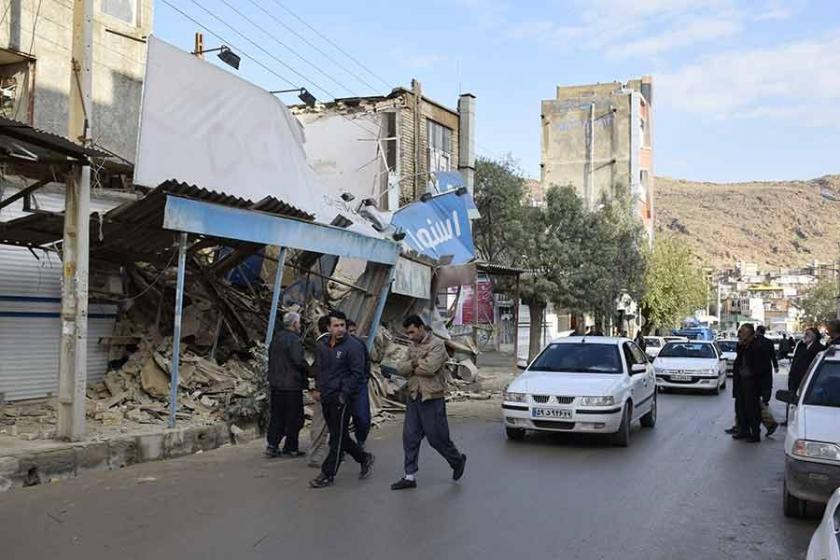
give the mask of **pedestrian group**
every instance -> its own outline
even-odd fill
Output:
[[[319,320],[315,363],[310,367],[305,358],[300,315],[294,312],[285,313],[281,328],[273,338],[269,350],[268,378],[270,389],[270,416],[267,433],[266,455],[270,458],[304,456],[299,447],[299,434],[304,424],[303,392],[307,389],[315,402],[310,430],[309,465],[320,469],[319,475],[309,483],[313,489],[332,486],[346,454],[360,465],[359,479],[367,479],[371,473],[376,457],[364,448],[371,425],[368,382],[371,360],[367,347],[355,334],[356,324],[339,311],[334,311]],[[463,477],[467,457],[457,449],[450,437],[445,403],[446,379],[445,365],[449,357],[443,340],[434,335],[419,316],[411,315],[402,322],[409,342],[408,357],[397,366],[398,373],[406,378],[409,397],[403,426],[404,476],[390,486],[392,490],[416,488],[419,448],[424,437],[452,468],[454,481]],[[314,389],[309,390],[310,378],[314,378]]]

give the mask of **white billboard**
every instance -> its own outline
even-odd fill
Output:
[[[303,144],[304,136],[300,125],[285,105],[273,95],[257,86],[150,35],[148,42],[147,66],[143,92],[134,180],[136,184],[154,187],[167,180],[174,179],[257,202],[269,195],[328,221],[335,216],[322,216],[325,203],[324,190],[306,160]]]

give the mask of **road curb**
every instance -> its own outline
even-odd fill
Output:
[[[260,436],[257,425],[241,427],[220,422],[208,426],[168,429],[153,433],[120,436],[101,442],[68,443],[60,446],[42,450],[13,452],[0,457],[0,493],[16,488],[22,488],[76,477],[87,471],[114,470],[146,462],[175,458],[215,449],[226,444],[243,444]]]

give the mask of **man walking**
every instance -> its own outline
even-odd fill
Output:
[[[771,356],[762,342],[757,339],[753,325],[745,324],[738,331],[739,342],[737,356],[734,365],[733,384],[736,401],[736,412],[738,431],[732,435],[733,439],[744,439],[749,442],[760,442],[761,408],[762,401],[768,402],[772,388],[772,369]]]
[[[411,341],[407,359],[398,365],[398,373],[408,379],[409,401],[406,408],[403,431],[403,443],[405,458],[405,476],[390,486],[392,490],[416,488],[419,448],[424,437],[428,439],[429,444],[443,456],[453,470],[453,479],[457,481],[463,476],[467,456],[459,452],[450,438],[445,403],[446,382],[444,368],[448,355],[443,341],[432,334],[419,316],[413,315],[406,318],[403,323],[405,333]]]
[[[363,347],[365,360],[365,375],[363,384],[359,389],[351,398],[350,405],[350,409],[353,422],[353,429],[355,438],[360,447],[364,448],[371,428],[371,416],[368,383],[370,377],[371,367],[371,360],[365,343],[356,335],[357,329],[356,323],[348,318],[347,325],[348,334]]]
[[[304,424],[303,391],[308,386],[307,375],[308,366],[305,360],[303,347],[300,337],[300,314],[291,311],[283,316],[283,327],[273,338],[269,351],[268,375],[270,390],[270,419],[268,429],[266,455],[271,458],[282,456],[298,457],[302,455],[299,449],[299,433]],[[285,438],[284,448],[279,450],[279,444]]]
[[[312,408],[312,417],[310,425],[310,444],[307,454],[308,466],[312,468],[320,468],[326,458],[328,450],[328,438],[329,434],[323,413],[323,409],[320,399],[320,394],[317,389],[317,377],[316,380],[316,389],[311,391],[310,394],[315,402]],[[317,326],[319,335],[316,341],[316,356],[319,343],[329,336],[329,324],[330,320],[329,316],[325,315],[319,318]]]
[[[805,330],[802,341],[795,347],[788,378],[788,390],[793,393],[797,393],[808,370],[816,355],[826,349],[820,342],[821,334],[818,329],[811,327]],[[783,425],[787,425],[790,404],[786,406],[786,419]]]
[[[365,369],[364,348],[357,340],[347,334],[346,327],[346,317],[341,311],[334,311],[329,314],[330,320],[330,338],[318,346],[318,387],[324,415],[329,432],[329,452],[322,466],[320,475],[309,483],[312,488],[324,488],[332,485],[338,472],[343,454],[348,453],[361,467],[359,478],[364,479],[370,475],[375,459],[371,453],[365,453],[349,435],[350,410],[349,405],[352,396],[357,392],[364,381]]]

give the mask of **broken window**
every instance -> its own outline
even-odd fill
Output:
[[[428,151],[427,155],[428,171],[431,173],[438,171],[447,171],[451,170],[452,151],[452,130],[432,120],[427,120],[427,131]]]
[[[100,8],[102,12],[106,14],[122,21],[130,25],[136,25],[137,15],[137,0],[101,0]]]

